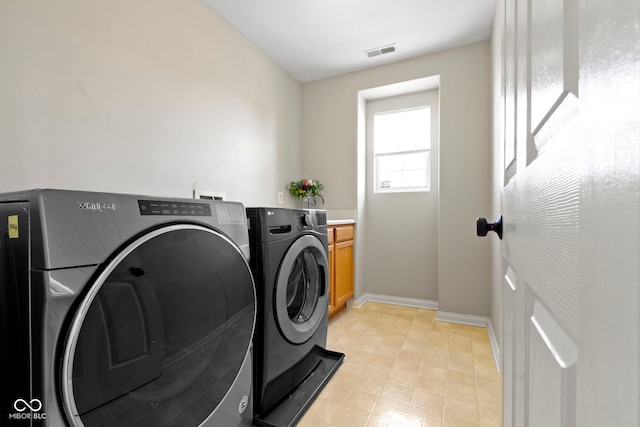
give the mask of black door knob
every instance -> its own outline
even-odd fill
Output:
[[[497,233],[499,238],[502,239],[502,214],[497,219],[495,223],[490,223],[484,218],[477,218],[476,222],[477,226],[477,236],[486,236],[489,231],[493,231]]]

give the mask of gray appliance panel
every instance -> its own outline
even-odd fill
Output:
[[[49,270],[102,263],[124,243],[129,241],[143,231],[174,222],[190,222],[214,228],[226,235],[239,246],[246,258],[249,253],[246,219],[243,204],[234,202],[188,199],[62,190],[33,190],[28,192],[7,194],[0,197],[0,203],[17,200],[30,202],[32,215],[30,225],[34,244],[32,248],[32,268]],[[171,207],[150,213],[143,210],[140,201],[163,203],[178,206],[175,210]],[[197,205],[194,215],[183,210],[190,205]]]

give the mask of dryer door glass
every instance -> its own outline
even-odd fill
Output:
[[[326,248],[319,239],[311,235],[303,235],[294,242],[283,257],[276,282],[274,308],[280,330],[286,339],[293,343],[298,344],[305,342],[313,336],[320,324],[322,319],[327,316],[328,298],[328,261]]]
[[[249,351],[255,321],[255,297],[252,276],[241,251],[223,235],[203,227],[182,225],[158,230],[136,241],[115,257],[93,284],[75,316],[65,354],[63,379],[66,408],[69,416],[77,425],[92,426],[111,425],[198,426],[213,412],[232,386]]]
[[[314,255],[309,249],[304,249],[295,260],[288,280],[286,302],[289,319],[293,322],[299,324],[306,322],[310,319],[314,312],[324,287],[323,278],[320,273],[320,269]]]

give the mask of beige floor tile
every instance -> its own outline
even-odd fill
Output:
[[[412,397],[413,391],[413,387],[409,387],[395,383],[396,382],[387,381],[384,386],[382,391],[379,395],[383,398],[390,399],[402,402],[410,402]]]
[[[436,321],[436,311],[375,303],[367,303],[360,308],[343,310],[329,321],[328,349],[346,353],[343,364],[301,420],[299,427],[375,427],[382,426],[405,427],[417,426],[422,427],[501,427],[501,380],[497,372],[489,339],[486,329]]]
[[[389,376],[387,380],[389,382],[395,383],[404,386],[413,388],[415,385],[417,377],[414,373],[399,369],[395,368],[392,368]]]
[[[395,347],[398,348],[402,349],[401,348],[404,343],[404,338],[406,337],[400,337],[400,338],[395,334],[386,334],[388,335],[384,336],[380,344],[382,345]]]
[[[424,342],[420,342],[416,340],[410,340],[408,335],[407,338],[403,343],[401,347],[402,350],[408,350],[423,353],[424,349],[426,345],[426,339]]]
[[[497,377],[498,373],[495,364],[492,362],[474,359],[474,367],[475,375],[484,377],[491,378]]]
[[[445,389],[445,383],[444,379],[437,379],[419,375],[416,379],[414,387],[416,389],[424,390],[444,397]],[[443,378],[447,375],[443,374]]]
[[[467,352],[461,351],[450,351],[448,357],[447,368],[453,370],[469,374],[475,374],[475,367],[472,354]]]
[[[420,371],[421,375],[424,371],[428,371],[434,368],[441,369],[446,369],[448,364],[448,356],[445,350],[444,354],[428,353],[424,353],[424,354],[420,362]]]
[[[395,361],[399,355],[399,354],[402,349],[395,346],[379,345],[376,351],[377,355],[392,357]]]
[[[414,387],[411,399],[411,403],[414,405],[425,408],[430,408],[436,410],[442,411],[444,403],[444,398],[442,394],[434,393],[427,390],[419,389]]]
[[[393,367],[395,361],[395,357],[384,356],[379,354],[377,351],[375,353],[368,362],[368,366],[383,367],[390,371]]]
[[[410,404],[393,400],[381,398],[376,405],[371,417],[366,425],[369,426],[413,426],[420,427],[426,424],[428,417],[428,413],[421,408]]]
[[[379,397],[378,395],[364,391],[356,390],[355,389],[348,392],[345,398],[345,403],[356,409],[370,413],[372,412]]]
[[[478,423],[478,409],[476,404],[450,398],[445,398],[444,403],[444,417],[454,417],[466,421]]]
[[[409,372],[413,374],[418,374],[418,373],[420,369],[420,363],[396,358],[395,362],[394,363],[394,369],[398,369],[404,371]]]
[[[477,400],[476,389],[475,385],[470,385],[447,380],[445,386],[445,400],[455,400],[471,404],[477,407]]]
[[[459,419],[455,417],[449,416],[445,416],[442,425],[444,427],[479,427],[479,424],[477,423]]]
[[[362,340],[358,342],[357,347],[360,350],[365,352],[370,353],[373,355],[377,355],[379,351],[377,351],[380,346],[381,345],[372,341],[368,342],[366,340]]]
[[[401,350],[400,355],[399,353],[398,358],[404,360],[412,362],[419,362],[422,360],[423,354],[421,351],[409,350]]]
[[[453,350],[454,351],[460,351],[469,353],[473,353],[473,348],[471,343],[458,340],[455,340],[452,338],[449,344],[449,349]]]
[[[484,427],[500,427],[502,422],[502,412],[499,408],[480,406],[478,406],[478,412],[479,424]]]
[[[429,338],[427,342],[427,346],[437,348],[448,349],[450,340],[450,337],[447,336],[435,335],[431,331]]]
[[[375,378],[363,378],[358,381],[352,385],[352,388],[361,391],[372,393],[378,395],[381,393],[384,387],[384,380],[380,381],[379,379]]]

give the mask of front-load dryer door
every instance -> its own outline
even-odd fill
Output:
[[[255,323],[255,290],[249,266],[238,247],[223,235],[205,227],[184,224],[165,227],[151,232],[131,243],[111,260],[88,290],[74,315],[64,352],[62,371],[64,407],[70,422],[76,426],[199,426],[211,417],[232,387],[248,357]]]
[[[300,344],[310,339],[319,327],[323,318],[327,316],[328,302],[328,267],[327,252],[321,241],[312,235],[303,235],[294,242],[284,256],[279,269],[276,285],[274,305],[278,326],[284,337],[289,341],[295,344]]]

